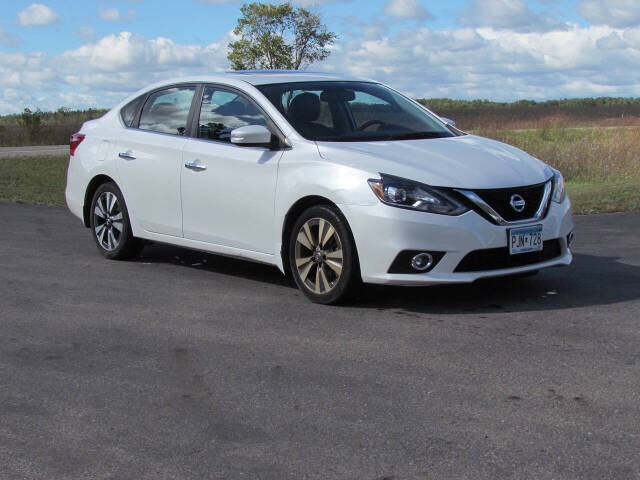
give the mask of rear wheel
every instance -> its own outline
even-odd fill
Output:
[[[346,299],[359,280],[359,271],[355,247],[349,230],[341,214],[333,208],[325,205],[310,208],[301,214],[291,231],[289,247],[289,261],[294,279],[298,287],[314,302],[324,304],[334,304]]]
[[[117,186],[110,181],[98,187],[93,197],[91,205],[90,228],[99,251],[108,259],[123,259],[130,258],[138,254],[142,247],[142,242],[133,237],[127,209],[122,194]]]

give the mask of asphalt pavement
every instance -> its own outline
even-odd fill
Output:
[[[162,245],[147,246],[139,259],[123,263],[101,258],[86,228],[65,209],[0,203],[0,479],[492,479],[639,480],[640,466],[640,213],[576,217],[575,263],[570,267],[551,269],[531,278],[492,280],[471,285],[407,289],[369,286],[349,306],[329,307],[311,304],[274,268]]]

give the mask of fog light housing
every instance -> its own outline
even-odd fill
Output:
[[[389,274],[422,274],[433,270],[444,256],[446,252],[440,251],[408,250],[404,250],[397,255],[390,267],[388,271]]]
[[[572,230],[567,236],[566,239],[567,244],[567,248],[570,248],[573,243],[574,239],[574,234]]]
[[[431,254],[424,252],[416,255],[411,259],[411,267],[415,270],[422,272],[429,269],[433,263],[433,258]]]

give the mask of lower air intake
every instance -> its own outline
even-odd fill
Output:
[[[473,251],[466,255],[458,265],[454,272],[474,272],[495,270],[513,268],[532,265],[554,259],[561,255],[561,246],[559,238],[543,242],[543,251],[525,253],[514,255],[510,255],[508,247],[479,250]]]

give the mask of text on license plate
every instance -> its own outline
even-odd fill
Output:
[[[535,226],[530,226],[519,228],[509,230],[508,238],[510,255],[543,250],[542,231],[542,225],[533,225]]]

